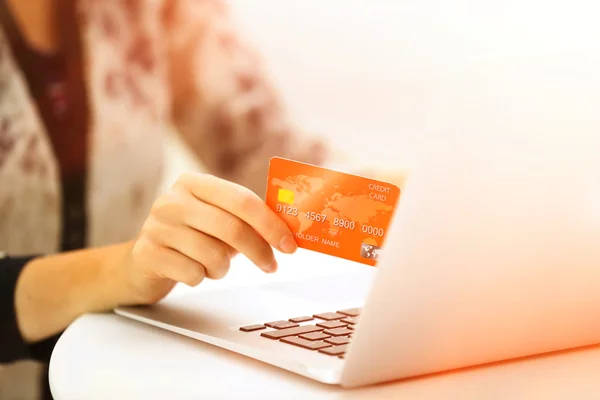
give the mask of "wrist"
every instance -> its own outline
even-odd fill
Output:
[[[131,261],[131,251],[135,242],[127,242],[107,248],[107,255],[99,266],[98,277],[98,286],[95,291],[98,295],[93,300],[93,304],[88,305],[89,309],[86,311],[103,311],[110,310],[122,305],[136,303],[134,287],[130,271]]]
[[[158,277],[152,278],[135,263],[133,255],[134,241],[112,247],[110,256],[105,258],[102,268],[100,286],[96,289],[100,295],[95,310],[101,311],[110,310],[120,306],[154,304],[168,294],[176,282]]]
[[[63,330],[75,319],[85,313],[106,311],[129,301],[129,296],[126,260],[131,248],[131,243],[95,249],[88,249],[36,258],[24,267],[17,282],[14,295],[17,320],[23,338],[29,342],[35,342],[56,334]]]

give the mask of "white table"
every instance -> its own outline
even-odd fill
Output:
[[[242,356],[172,333],[129,320],[113,314],[84,315],[69,327],[56,346],[50,364],[50,384],[56,400],[128,399],[212,399],[216,398],[337,399],[413,399],[569,399],[600,398],[600,347],[498,364],[350,391],[317,383]],[[345,269],[358,267],[327,258],[324,263],[322,257],[313,253],[301,253],[294,256],[280,257],[281,270],[278,274],[266,276],[243,259],[236,260],[228,277],[219,282],[206,282],[196,289],[178,287],[171,296],[177,296],[198,290],[213,290],[220,287],[250,284],[267,280],[286,280],[338,272]]]

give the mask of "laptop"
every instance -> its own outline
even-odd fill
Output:
[[[117,314],[230,350],[323,383],[356,387],[600,343],[600,192],[600,164],[595,147],[583,142],[548,147],[533,139],[528,144],[521,140],[517,146],[514,142],[446,143],[430,147],[407,181],[377,267],[349,268],[349,273],[298,281],[210,291],[176,298],[168,298],[154,306],[119,308]],[[330,260],[324,254],[322,261],[324,269]]]

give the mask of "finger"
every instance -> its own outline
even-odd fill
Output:
[[[183,225],[172,226],[160,223],[154,223],[149,226],[148,234],[153,240],[162,245],[177,251],[204,266],[206,270],[206,276],[210,279],[221,279],[228,273],[230,266],[230,259],[235,254],[235,250],[222,241],[190,227]]]
[[[200,261],[206,268],[206,275],[209,279],[218,280],[226,276],[229,271],[232,255],[235,254],[235,250],[225,243],[210,236],[203,233],[199,233],[200,237],[199,238],[200,245],[191,247],[201,248],[203,249]],[[185,251],[192,251],[187,245]]]
[[[154,272],[159,276],[194,287],[201,283],[206,275],[206,271],[204,266],[196,261],[173,249],[157,244],[151,243],[146,246],[152,246],[156,249],[152,253],[152,261],[156,268]]]
[[[197,199],[222,209],[234,215],[249,225],[272,246],[285,253],[292,253],[296,251],[297,246],[292,233],[283,220],[265,204],[263,200],[250,190],[242,186],[205,174],[189,174],[184,176],[179,180]]]
[[[272,248],[252,227],[237,217],[215,206],[200,201],[188,194],[188,198],[183,200],[184,202],[186,211],[184,216],[185,224],[197,231],[210,235],[214,239],[223,242],[232,248],[248,257],[252,262],[265,272],[273,272],[277,267]]]
[[[202,202],[192,195],[187,188],[177,183],[170,193],[161,197],[153,206],[152,213],[156,221],[170,226],[181,224],[181,226],[188,226],[198,231],[206,233],[230,245],[237,243],[236,247],[232,246],[231,257],[235,256],[237,251],[242,252],[257,265],[266,272],[273,272],[277,268],[271,248],[254,229],[245,224],[239,224],[238,218],[231,215],[219,208]],[[149,224],[147,230],[152,234],[155,224]],[[162,233],[151,237],[168,237],[169,233]],[[201,204],[207,207],[200,208]]]

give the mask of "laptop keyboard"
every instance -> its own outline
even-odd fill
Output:
[[[282,320],[240,327],[240,332],[260,332],[260,336],[272,340],[277,340],[282,343],[292,345],[331,356],[343,358],[351,338],[361,310],[357,308],[349,309],[306,316],[295,317],[288,320]],[[269,328],[272,330],[263,331]]]

